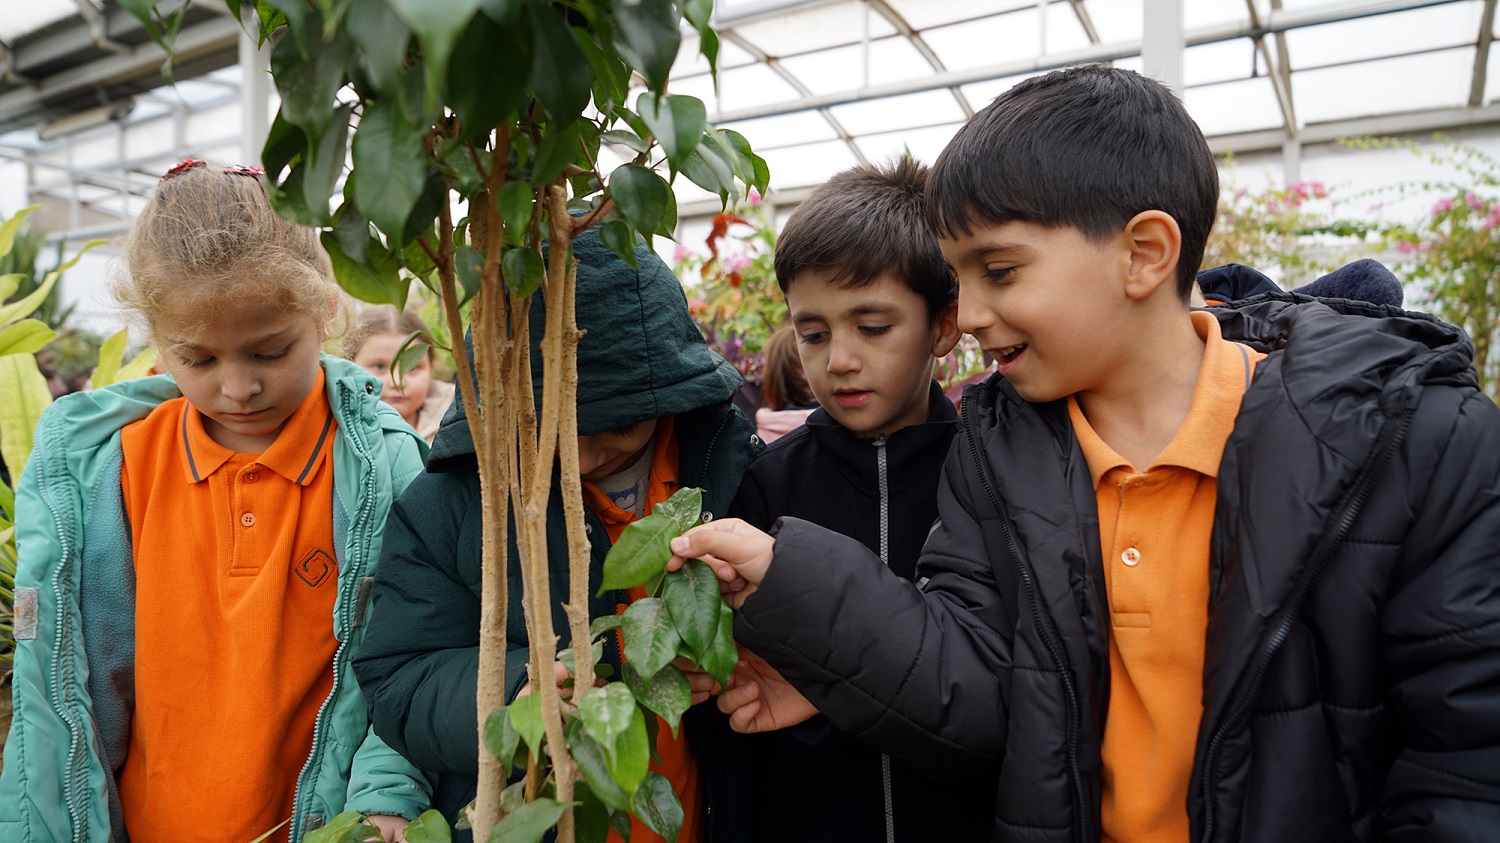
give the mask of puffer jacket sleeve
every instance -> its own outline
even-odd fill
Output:
[[[1386,841],[1475,841],[1492,839],[1500,825],[1500,413],[1490,399],[1474,390],[1428,389],[1414,420],[1405,450],[1397,456],[1396,472],[1428,481],[1411,483],[1408,492],[1415,515],[1383,615],[1389,695],[1397,717],[1398,753],[1386,779],[1382,807]]]
[[[777,525],[774,561],[758,591],[747,599],[736,622],[736,639],[771,663],[841,730],[925,773],[946,778],[987,767],[1002,755],[1007,729],[1004,686],[1008,681],[1009,639],[1002,631],[1013,629],[988,562],[981,523],[969,501],[962,459],[951,454],[938,490],[939,520],[919,560],[919,576],[927,579],[921,589],[889,571],[876,555],[855,540],[798,519],[782,518]]]

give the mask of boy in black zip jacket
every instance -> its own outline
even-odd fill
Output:
[[[890,573],[860,544],[794,518],[781,519],[772,538],[739,521],[718,521],[675,540],[674,553],[708,558],[738,606],[735,633],[843,731],[923,768],[954,773],[1001,763],[991,840],[1036,843],[1104,841],[1490,841],[1500,821],[1500,411],[1476,386],[1471,343],[1456,327],[1390,306],[1273,292],[1202,311],[1187,307],[1195,270],[1213,221],[1218,189],[1214,157],[1179,101],[1157,83],[1119,68],[1083,65],[1023,81],[972,118],[935,163],[927,192],[927,218],[959,283],[958,323],[999,360],[998,374],[969,390],[938,494],[939,520],[919,559],[920,590]],[[741,731],[797,720],[799,695],[765,671],[728,689],[720,701]]]
[[[935,492],[958,416],[931,375],[935,359],[949,352],[956,341],[953,280],[924,221],[921,201],[928,168],[906,156],[885,167],[862,165],[836,175],[794,212],[778,239],[774,267],[787,304],[806,378],[821,407],[798,429],[775,443],[746,471],[732,513],[763,529],[784,515],[803,518],[860,541],[902,579],[914,580],[917,557],[937,514]],[[789,729],[744,739],[751,789],[750,837],[768,843],[839,840],[958,841],[980,839],[988,832],[995,791],[994,775],[950,781],[929,777],[840,732],[820,719]]]

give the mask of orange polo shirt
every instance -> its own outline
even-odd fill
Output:
[[[317,712],[331,691],[336,646],[331,624],[338,583],[332,520],[334,420],[320,371],[315,385],[270,448],[261,454],[235,453],[215,443],[204,430],[202,415],[184,399],[171,400],[122,432],[124,499],[131,527],[136,573],[136,697],[127,756],[118,779],[127,830],[134,841],[252,840],[291,816],[297,777],[309,757]],[[272,840],[287,840],[284,827]]]
[[[1138,472],[1096,435],[1073,398],[1068,399],[1071,419],[1095,485],[1111,624],[1110,651],[1111,687],[1103,745],[1102,840],[1138,843],[1185,843],[1189,838],[1187,795],[1202,707],[1203,668],[1209,597],[1208,562],[1219,464],[1255,366],[1265,355],[1222,338],[1216,318],[1196,310],[1190,317],[1206,348],[1187,419],[1168,445],[1145,472]]]
[[[666,777],[681,800],[685,818],[677,843],[701,843],[703,838],[702,815],[703,808],[698,763],[681,730],[675,739],[666,721],[659,719],[656,747],[660,763],[653,759],[649,768]],[[665,417],[657,421],[645,513],[679,489],[678,445],[673,433],[673,417]],[[617,541],[626,527],[637,519],[636,513],[617,508],[609,496],[592,483],[584,481],[584,503],[603,523],[612,542]],[[664,839],[647,828],[633,816],[630,840],[634,843],[665,843]],[[632,602],[647,596],[644,586],[629,588],[628,595]],[[613,843],[618,843],[623,839],[612,829],[608,839]],[[618,604],[616,613],[623,613],[629,604]]]

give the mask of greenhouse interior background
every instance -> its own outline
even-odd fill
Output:
[[[1466,154],[1500,155],[1500,64],[1491,46],[1500,29],[1495,0],[718,0],[713,16],[722,46],[716,85],[697,51],[696,34],[686,31],[671,90],[704,99],[711,123],[741,132],[770,165],[770,191],[740,205],[758,224],[775,226],[827,176],[859,162],[881,162],[905,151],[930,164],[965,119],[1019,80],[1082,62],[1108,62],[1152,75],[1176,89],[1222,159],[1225,210],[1231,214],[1293,213],[1302,222],[1344,221],[1398,227],[1419,225],[1450,184],[1475,177],[1460,170]],[[193,2],[179,35],[174,86],[162,77],[163,53],[128,11],[112,0],[30,0],[8,3],[0,21],[0,218],[39,204],[31,219],[45,237],[42,264],[70,257],[88,240],[118,238],[165,169],[186,156],[224,162],[255,162],[277,102],[265,48],[218,2]],[[88,252],[65,276],[60,293],[73,327],[108,335],[124,322],[108,291],[118,249],[112,243]],[[1323,225],[1323,236],[1302,237],[1299,256],[1267,267],[1288,288],[1345,258],[1374,256],[1399,268],[1416,248],[1387,239],[1338,237],[1339,226]],[[656,241],[661,254],[691,266],[722,209],[717,198],[679,177],[677,242]],[[1408,287],[1408,307],[1423,308],[1420,283]]]

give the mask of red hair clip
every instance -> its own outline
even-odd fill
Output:
[[[160,181],[164,182],[193,168],[206,167],[206,162],[202,160],[188,158],[183,161],[173,166],[161,177]]]
[[[265,168],[260,166],[233,165],[224,167],[223,171],[226,173],[245,176],[257,177],[265,174]]]

